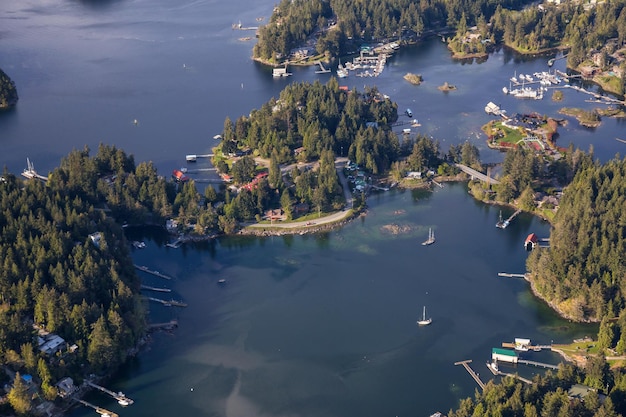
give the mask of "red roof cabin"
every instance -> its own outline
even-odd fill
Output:
[[[189,177],[188,177],[181,171],[177,169],[175,169],[172,174],[172,177],[175,181],[180,182],[185,182],[189,180]]]
[[[532,234],[529,234],[524,243],[524,246],[527,251],[534,249],[538,242],[538,238],[535,233],[530,233]]]

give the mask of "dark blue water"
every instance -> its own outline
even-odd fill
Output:
[[[549,236],[548,224],[521,214],[506,231],[494,228],[500,209],[474,202],[460,183],[433,192],[395,191],[370,197],[367,215],[334,232],[316,235],[258,238],[229,237],[194,247],[165,248],[163,238],[146,231],[130,231],[148,242],[148,249],[133,251],[136,262],[175,276],[173,283],[142,276],[148,285],[169,285],[190,307],[176,310],[150,304],[150,320],[180,319],[180,328],[171,335],[156,334],[146,351],[122,369],[111,388],[124,391],[137,402],[125,410],[99,394],[90,399],[125,416],[377,416],[428,415],[438,409],[446,411],[474,392],[475,382],[454,362],[472,358],[474,368],[486,379],[490,348],[522,336],[544,344],[594,333],[595,329],[564,322],[531,295],[525,281],[497,278],[497,272],[523,272],[526,255],[521,246],[528,233]],[[161,0],[99,1],[28,1],[0,3],[0,66],[16,82],[21,99],[16,110],[0,114],[0,163],[14,173],[22,172],[28,156],[42,174],[54,168],[68,151],[110,142],[135,155],[137,161],[152,160],[162,174],[185,164],[185,153],[208,153],[227,116],[233,120],[277,96],[286,83],[329,78],[314,73],[315,68],[294,68],[292,78],[272,79],[270,70],[250,61],[252,42],[238,40],[253,33],[231,30],[231,24],[240,21],[248,27],[270,16],[274,2]],[[378,79],[350,77],[341,81],[352,88],[375,85],[404,108],[409,106],[423,126],[415,130],[441,140],[442,148],[469,140],[480,148],[484,161],[502,161],[502,154],[487,149],[480,127],[490,119],[483,111],[486,102],[495,101],[510,113],[533,111],[554,116],[560,107],[590,106],[581,94],[565,91],[565,101],[521,101],[501,94],[511,75],[546,70],[547,57],[523,61],[501,50],[480,64],[453,62],[441,41],[435,40],[398,52]],[[603,161],[622,151],[623,122],[607,119],[594,131],[572,124],[560,129],[559,145],[592,146]],[[420,329],[415,323],[425,304],[434,324]],[[401,78],[408,72],[422,74],[425,83],[413,87]],[[430,247],[420,246],[432,226],[438,241]],[[459,89],[446,95],[436,88],[446,81]],[[550,354],[535,355],[536,360],[556,361]],[[84,409],[74,415],[93,415],[93,411]]]

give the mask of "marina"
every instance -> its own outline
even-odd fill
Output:
[[[141,266],[134,264],[134,266],[136,269],[149,274],[165,279],[170,280],[173,278],[169,276],[164,274],[163,274],[158,271],[154,270],[150,270],[147,266]]]

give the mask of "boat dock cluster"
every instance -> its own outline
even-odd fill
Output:
[[[372,49],[366,49],[361,51],[358,57],[353,58],[353,62],[348,62],[343,67],[340,62],[337,71],[337,76],[340,78],[346,78],[350,73],[350,71],[354,71],[356,76],[361,77],[377,77],[383,72],[388,56],[399,48],[399,44],[394,42]]]
[[[558,76],[556,72],[554,74],[547,71],[537,72],[532,75],[520,74],[510,78],[511,83],[508,88],[503,86],[503,92],[518,98],[527,98],[539,100],[543,98],[543,94],[547,89],[548,86],[557,85],[563,81],[562,77]],[[531,85],[535,85],[540,84],[540,88],[535,88]]]
[[[515,365],[520,364],[544,368],[554,370],[558,369],[558,365],[551,364],[523,359],[520,358],[518,352],[522,352],[533,351],[538,352],[544,349],[552,349],[552,345],[532,345],[530,339],[516,338],[514,343],[502,343],[502,348],[493,348],[491,360],[487,362],[487,366],[493,375],[506,376],[510,376],[532,385],[532,381],[525,378],[521,377],[516,373],[507,373],[503,372],[499,369],[498,362],[507,363]],[[479,374],[470,367],[471,360],[466,360],[455,362],[454,365],[462,365],[476,382],[481,389],[484,389],[486,384],[480,379]]]

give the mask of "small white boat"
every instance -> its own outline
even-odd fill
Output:
[[[431,324],[432,320],[432,318],[426,318],[426,310],[425,305],[423,309],[423,314],[422,319],[418,320],[417,323],[419,325],[427,325]]]

